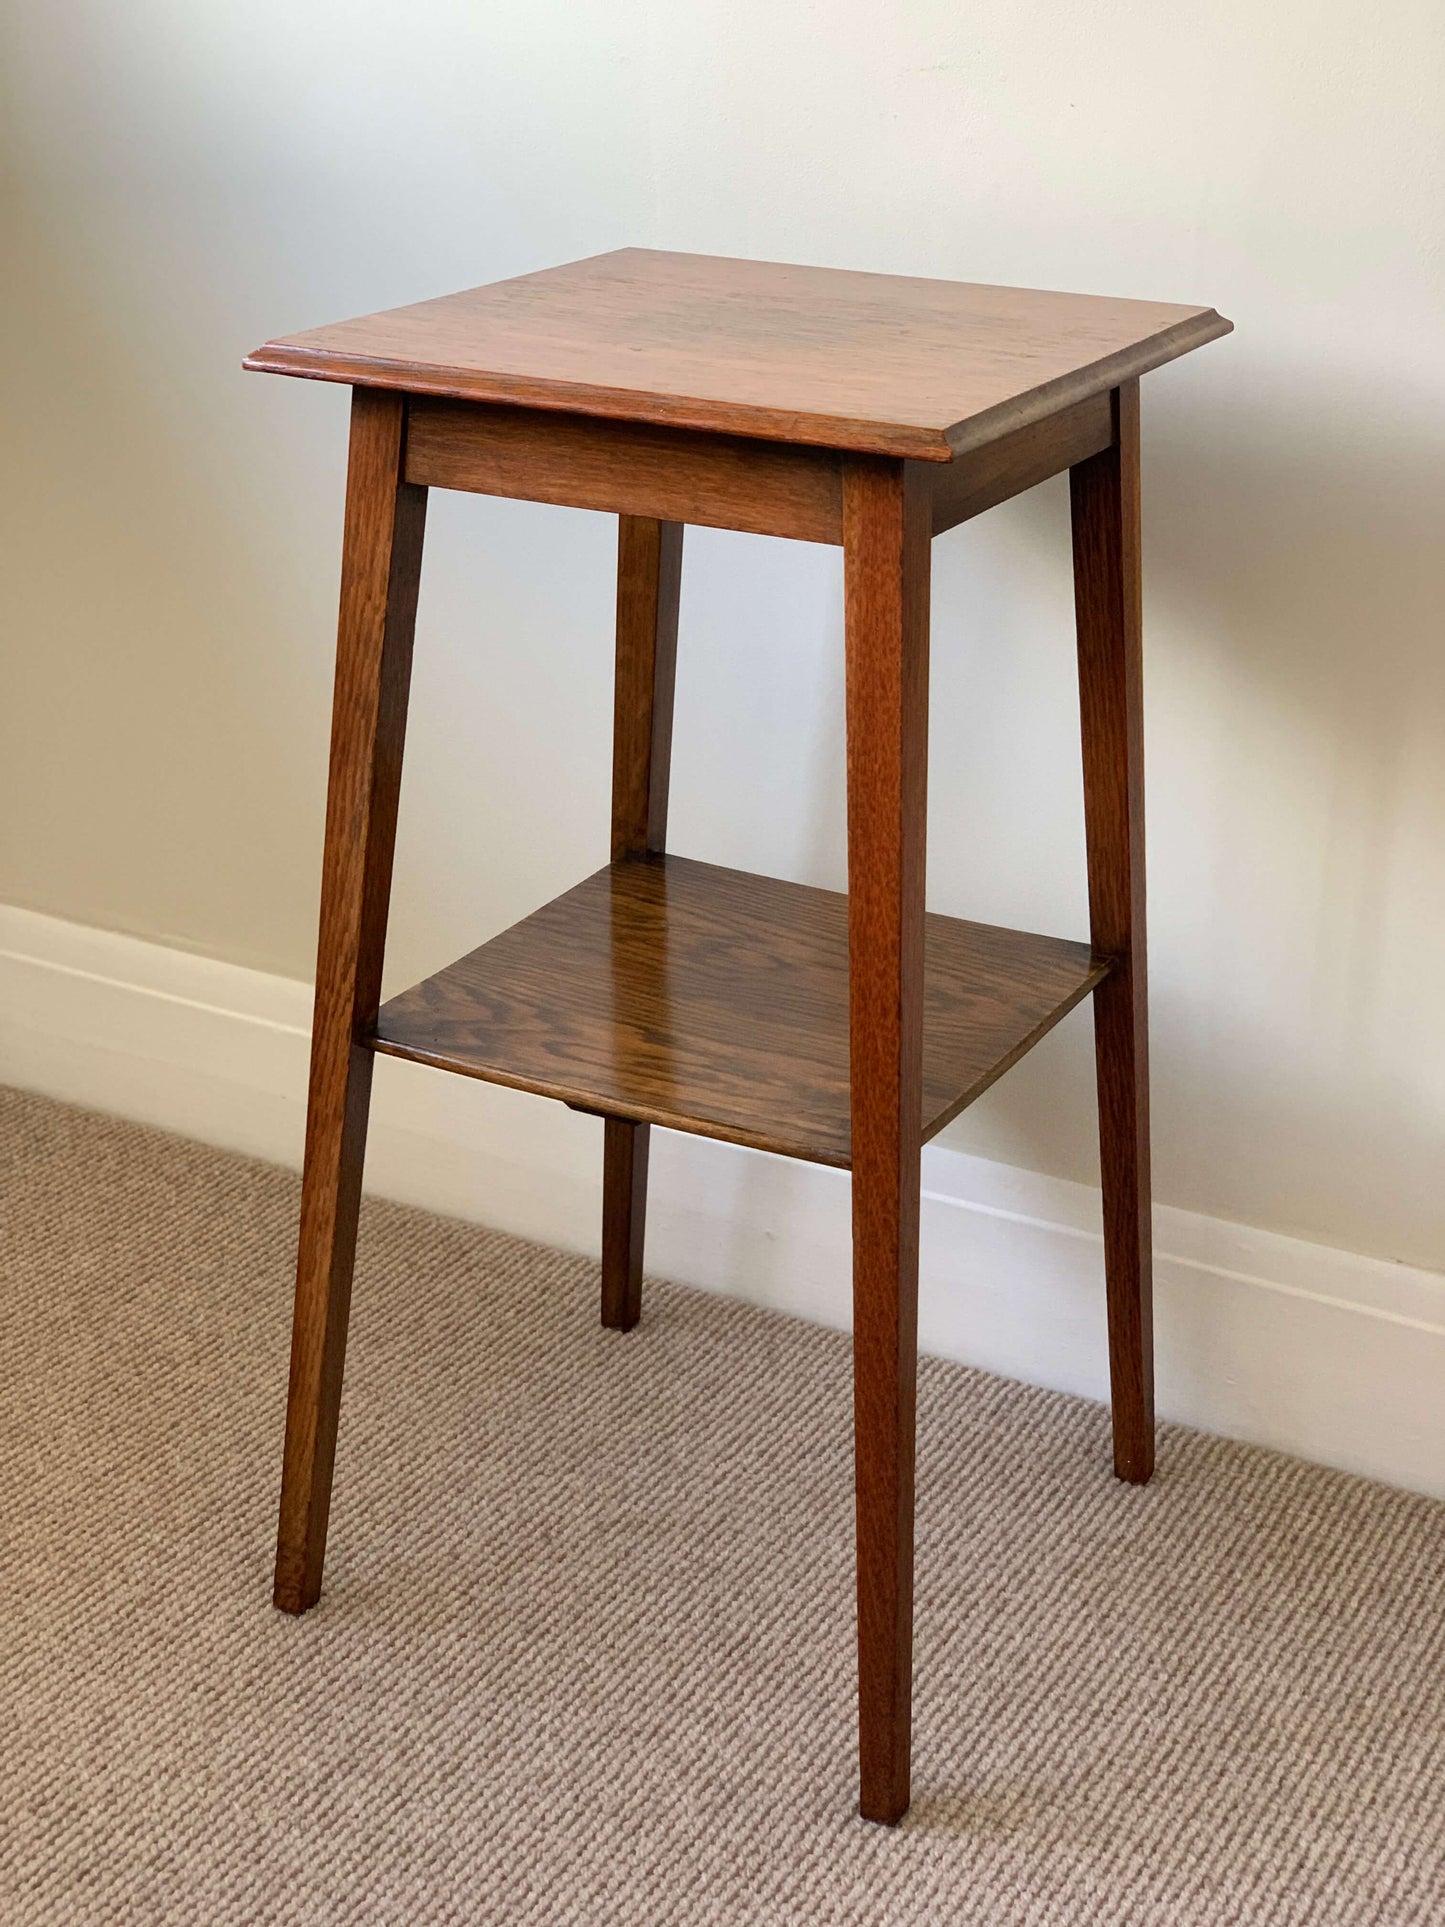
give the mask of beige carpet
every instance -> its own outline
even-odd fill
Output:
[[[891,1835],[854,1818],[848,1359],[841,1337],[673,1287],[652,1286],[638,1333],[603,1335],[587,1263],[395,1207],[370,1207],[364,1224],[326,1597],[303,1622],[271,1611],[269,1580],[297,1184],[292,1176],[126,1125],[11,1095],[0,1100],[0,1918],[6,1923],[553,1923],[1439,1923],[1445,1920],[1445,1508],[1262,1453],[1171,1430],[1151,1490],[1112,1481],[1100,1409],[933,1363],[922,1373],[915,1806]]]

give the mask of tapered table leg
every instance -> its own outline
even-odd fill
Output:
[[[364,1038],[374,1022],[379,1000],[427,491],[401,481],[406,403],[400,394],[356,389],[353,402],[301,1220],[274,1599],[283,1611],[302,1612],[316,1601],[321,1585],[346,1340],[373,1059]]]
[[[1094,1001],[1115,1471],[1133,1484],[1148,1482],[1154,1467],[1154,1421],[1143,762],[1138,382],[1134,380],[1115,391],[1115,445],[1070,470],[1091,930],[1094,948],[1115,958],[1115,968],[1094,991]]]
[[[906,1812],[910,1795],[914,1445],[921,1132],[922,1018],[930,522],[926,485],[907,462],[861,461],[848,465],[844,487],[854,1338],[860,1761],[860,1812],[869,1819],[893,1824]]]
[[[624,515],[620,516],[611,860],[665,850],[683,525]],[[640,1317],[650,1127],[611,1117],[605,1121],[601,1317],[604,1327],[631,1330]]]

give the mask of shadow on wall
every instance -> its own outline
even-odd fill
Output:
[[[335,580],[303,581],[287,545],[288,493],[308,480],[277,446],[268,455],[274,495],[248,501],[240,479],[258,424],[228,443],[219,422],[227,374],[158,333],[148,353],[129,289],[111,285],[38,206],[10,207],[4,256],[22,300],[5,304],[5,619],[9,637],[0,810],[0,896],[6,901],[275,968],[277,946],[256,936],[256,903],[295,898],[314,919],[314,875],[295,890],[319,843],[325,772],[314,751],[328,703]],[[160,257],[143,268],[166,280]]]
[[[1173,395],[1147,459],[1155,512],[1146,511],[1148,654],[1154,725],[1150,739],[1160,1193],[1174,1203],[1429,1267],[1445,1266],[1445,1192],[1437,1181],[1445,1111],[1445,1022],[1438,997],[1445,946],[1445,635],[1445,466],[1417,401],[1378,384],[1362,403],[1333,379],[1294,375],[1270,398],[1274,369],[1244,363],[1209,375],[1231,399],[1228,414]]]

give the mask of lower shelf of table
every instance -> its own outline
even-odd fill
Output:
[[[383,1005],[373,1041],[376,1050],[556,1098],[584,1110],[661,1125],[846,1168],[850,1161],[847,896],[670,856],[627,859],[605,868],[475,951]],[[1110,967],[1083,944],[931,915],[926,918],[922,1127],[930,1137],[978,1095],[1092,989]]]

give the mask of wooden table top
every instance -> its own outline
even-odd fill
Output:
[[[1214,309],[626,248],[507,281],[277,339],[247,357],[246,368],[476,401],[509,403],[893,456],[946,461],[1170,360],[1232,329]]]

